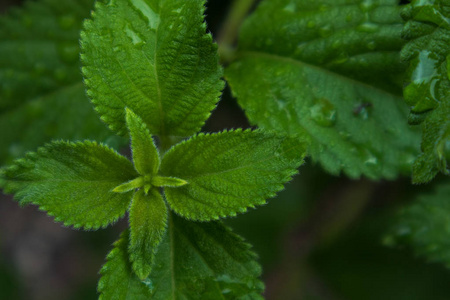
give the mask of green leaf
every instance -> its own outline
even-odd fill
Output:
[[[147,196],[141,188],[134,194],[129,214],[130,224],[130,242],[129,251],[133,269],[140,279],[144,279],[149,275],[157,248],[161,241],[166,231],[167,219],[167,208],[158,188],[153,188]]]
[[[411,106],[410,123],[415,124],[422,123],[423,134],[422,145],[422,154],[415,162],[413,168],[413,183],[423,183],[432,180],[438,172],[450,175],[450,98],[449,59],[450,51],[448,45],[450,41],[450,27],[448,23],[450,2],[446,1],[418,1],[414,0],[402,11],[402,15],[407,22],[402,33],[409,41],[402,50],[402,58],[410,64],[407,73],[407,84],[404,90],[404,95],[406,103]]]
[[[199,223],[185,220],[173,214],[169,217],[168,232],[160,246],[156,256],[155,265],[148,279],[152,286],[152,299],[231,299],[263,299],[260,295],[265,286],[258,279],[261,273],[261,268],[255,260],[255,254],[250,251],[250,246],[240,237],[232,233],[230,229],[217,222]]]
[[[251,17],[243,24],[236,61],[228,67],[225,74],[233,93],[244,110],[251,123],[263,128],[290,134],[300,134],[310,139],[310,145],[308,151],[314,161],[318,161],[329,173],[338,174],[342,171],[353,179],[363,175],[373,179],[384,178],[394,179],[400,171],[409,171],[418,151],[419,136],[406,125],[407,110],[401,98],[401,79],[404,69],[400,61],[399,52],[403,43],[400,37],[402,22],[399,16],[398,0],[371,1],[317,0],[279,0],[275,1],[263,1]]]
[[[212,41],[211,35],[206,33],[206,25],[203,21],[204,0],[131,0],[129,1],[111,1],[108,5],[98,1],[91,19],[85,22],[85,29],[81,35],[83,70],[88,93],[102,118],[113,130],[120,134],[126,133],[124,108],[128,107],[141,117],[148,127],[151,133],[162,137],[175,136],[189,136],[199,131],[218,100],[223,83],[220,79],[223,71],[218,64],[217,47]]]
[[[414,203],[404,208],[400,213],[396,221],[396,225],[392,227],[390,235],[387,236],[385,242],[390,245],[410,245],[414,249],[416,253],[427,258],[430,261],[443,263],[450,269],[450,242],[449,238],[450,234],[450,184],[442,184],[436,187],[433,193],[421,195]]]
[[[63,2],[54,0],[43,0],[39,1],[26,1],[23,7],[11,9],[7,15],[0,16],[0,165],[22,156],[28,151],[33,150],[52,139],[95,139],[105,142],[111,134],[105,125],[100,121],[85,94],[79,69],[79,33],[82,21],[88,15],[93,4],[93,0],[68,0]]]
[[[131,139],[131,145],[134,165],[139,174],[144,175],[155,175],[159,169],[160,163],[159,153],[149,132],[147,127],[137,115],[129,109],[126,109],[126,118],[127,126],[129,130]]]
[[[102,276],[98,283],[98,290],[100,294],[99,300],[144,300],[151,299],[151,295],[149,286],[139,279],[134,273],[131,268],[131,265],[128,259],[128,254],[127,249],[129,238],[129,232],[127,229],[121,236],[119,240],[114,243],[114,248],[107,256],[107,261],[100,271]]]
[[[2,169],[0,176],[0,185],[6,193],[13,194],[21,205],[32,204],[38,205],[40,210],[46,211],[58,221],[62,222],[67,226],[72,225],[76,228],[95,229],[106,226],[115,221],[125,213],[131,200],[132,193],[123,194],[113,193],[112,189],[121,183],[137,176],[130,161],[118,154],[112,149],[94,142],[87,141],[78,143],[53,142],[41,148],[35,153],[28,153],[25,159],[16,160],[12,166]]]
[[[179,187],[188,184],[188,182],[182,179],[177,178],[173,177],[167,177],[155,176],[157,177],[153,177],[151,183],[153,186],[160,187]]]
[[[168,187],[164,189],[167,201],[171,208],[178,214],[189,219],[205,221],[235,215],[239,212],[245,212],[247,208],[266,203],[266,199],[274,197],[276,193],[284,188],[283,186],[297,171],[305,154],[306,144],[293,139],[262,131],[240,130],[222,132],[217,134],[199,134],[184,142],[177,145],[167,152],[163,159],[161,167],[161,174],[174,176],[185,180],[189,183],[177,188]]]

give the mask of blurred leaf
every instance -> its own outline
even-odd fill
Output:
[[[95,113],[85,94],[80,73],[78,40],[82,21],[88,14],[92,6],[93,0],[68,0],[63,2],[54,0],[42,0],[37,2],[28,0],[22,8],[11,9],[8,15],[0,17],[0,164],[21,156],[26,152],[34,149],[52,139],[96,139],[116,143],[118,139],[107,139],[111,134]]]
[[[402,35],[409,41],[402,50],[402,58],[410,64],[407,73],[407,84],[404,90],[404,95],[406,103],[411,106],[410,122],[414,124],[422,123],[423,134],[422,145],[422,153],[413,165],[413,183],[423,183],[432,180],[439,171],[449,176],[450,172],[450,85],[449,73],[450,41],[450,1],[432,0],[428,1],[414,0],[401,13],[406,22]]]
[[[266,129],[273,129],[284,133],[305,135],[310,141],[309,151],[314,161],[319,161],[329,173],[338,174],[341,170],[353,179],[363,175],[373,179],[384,178],[394,179],[401,171],[409,172],[413,160],[418,152],[419,136],[407,126],[406,107],[401,98],[401,79],[404,69],[400,61],[399,52],[403,43],[400,34],[402,26],[397,0],[368,1],[317,0],[278,0],[274,1],[263,1],[242,27],[236,61],[226,69],[226,77],[234,94],[251,122]]]
[[[426,258],[430,261],[443,263],[450,269],[450,183],[437,186],[432,194],[426,194],[420,195],[414,203],[404,208],[396,219],[396,225],[390,230],[390,234],[386,238],[386,242],[390,245],[408,245],[412,247],[416,253]]]

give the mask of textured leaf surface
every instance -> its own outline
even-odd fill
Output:
[[[160,163],[159,153],[149,132],[147,127],[137,115],[127,108],[126,113],[127,126],[129,130],[131,139],[131,145],[134,165],[137,171],[142,175],[153,175],[157,173]]]
[[[407,84],[404,90],[405,101],[411,106],[410,122],[414,124],[423,122],[422,155],[414,162],[413,173],[413,182],[420,183],[430,181],[439,172],[449,175],[450,143],[450,81],[448,71],[450,50],[448,46],[450,42],[450,27],[449,23],[450,13],[450,1],[419,1],[415,0],[402,11],[404,17],[407,22],[403,31],[403,36],[409,41],[402,50],[402,58],[410,64],[407,74]]]
[[[130,242],[129,251],[133,269],[140,279],[144,279],[149,275],[157,248],[163,237],[166,231],[167,219],[167,208],[158,188],[152,188],[147,196],[141,188],[134,194],[130,210]]]
[[[187,181],[186,185],[174,188],[168,187],[164,189],[167,201],[172,209],[178,214],[193,220],[209,220],[221,217],[232,216],[239,212],[245,212],[247,208],[266,203],[266,199],[274,197],[275,193],[283,189],[283,185],[291,179],[300,165],[305,154],[306,144],[293,139],[279,136],[274,134],[248,130],[244,131],[237,130],[213,134],[200,134],[175,146],[164,156],[161,168],[162,175],[170,175]]]
[[[261,273],[261,268],[255,260],[255,254],[250,251],[250,246],[240,237],[234,234],[220,223],[215,222],[201,223],[187,221],[172,214],[169,223],[168,232],[164,239],[156,256],[155,265],[149,278],[152,288],[152,299],[171,299],[175,300],[182,299],[263,299],[260,295],[265,286],[258,279]]]
[[[220,79],[222,71],[218,64],[217,47],[212,41],[211,35],[206,34],[206,26],[203,22],[204,0],[129,0],[127,1],[112,1],[108,4],[97,2],[92,19],[86,22],[81,42],[83,50],[82,60],[84,64],[83,72],[88,89],[88,93],[103,119],[115,131],[122,135],[126,132],[124,113],[125,106],[131,109],[143,119],[152,134],[163,136],[189,136],[198,132],[218,100],[223,83]]]
[[[431,261],[443,263],[450,268],[450,205],[450,184],[446,183],[436,187],[434,192],[426,195],[422,195],[411,205],[402,210],[390,235],[387,240],[390,244],[405,245],[410,245],[419,254],[425,257]]]
[[[124,194],[112,193],[112,189],[122,183],[137,176],[130,161],[105,146],[87,141],[82,143],[53,142],[43,147],[38,149],[37,153],[30,153],[23,159],[16,160],[12,166],[2,169],[0,176],[0,185],[6,193],[13,194],[21,205],[34,204],[68,226],[81,227],[88,229],[94,229],[105,226],[115,221],[124,214],[128,207],[131,199],[131,193]]]
[[[374,1],[344,0],[314,1],[279,0],[275,1],[263,1],[255,12],[244,24],[240,34],[238,59],[226,69],[226,77],[239,103],[252,123],[267,129],[273,129],[285,133],[306,135],[310,140],[309,152],[315,161],[319,161],[327,171],[337,175],[342,170],[353,179],[362,175],[372,178],[395,178],[401,170],[409,171],[418,149],[418,136],[408,127],[406,119],[407,110],[401,98],[401,76],[404,70],[399,58],[399,52],[403,43],[400,37],[402,26],[397,1],[392,0]]]
[[[129,238],[129,232],[128,230],[123,233],[118,241],[114,243],[114,247],[107,257],[107,261],[100,271],[102,276],[98,284],[98,291],[101,293],[99,299],[102,300],[146,300],[151,298],[150,288],[136,276],[132,270],[131,265],[128,259],[128,252],[127,250]]]
[[[87,17],[93,4],[93,0],[69,0],[64,2],[53,0],[27,1],[23,7],[10,10],[8,14],[0,17],[0,163],[19,157],[54,138],[69,139],[95,139],[103,141],[111,134],[107,128],[99,119],[85,95],[79,68],[79,33],[83,18]]]

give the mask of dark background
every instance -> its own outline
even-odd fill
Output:
[[[409,249],[392,249],[382,245],[384,235],[398,207],[412,200],[414,194],[428,190],[430,186],[411,186],[407,177],[393,182],[372,182],[365,180],[354,181],[330,176],[321,171],[321,167],[308,162],[300,169],[300,173],[276,199],[269,200],[269,204],[226,222],[253,244],[264,270],[263,277],[267,287],[266,294],[268,299],[340,300],[441,300],[450,299],[450,273],[440,265],[427,263],[413,255]],[[99,278],[98,272],[112,244],[127,225],[126,218],[103,230],[87,232],[64,228],[34,206],[21,208],[8,196],[0,195],[0,300],[60,300],[97,299],[96,284]],[[245,117],[226,88],[221,102],[205,126],[204,131],[219,131],[225,128],[249,127]],[[231,1],[212,0],[208,2],[207,22],[212,33],[216,35],[225,17]],[[0,10],[3,14],[9,5],[19,5],[23,1],[0,0]]]

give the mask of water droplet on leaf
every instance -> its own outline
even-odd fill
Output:
[[[336,110],[334,106],[329,100],[323,98],[315,100],[315,103],[310,109],[311,118],[319,125],[325,127],[330,127],[334,125],[336,121],[337,114]]]

